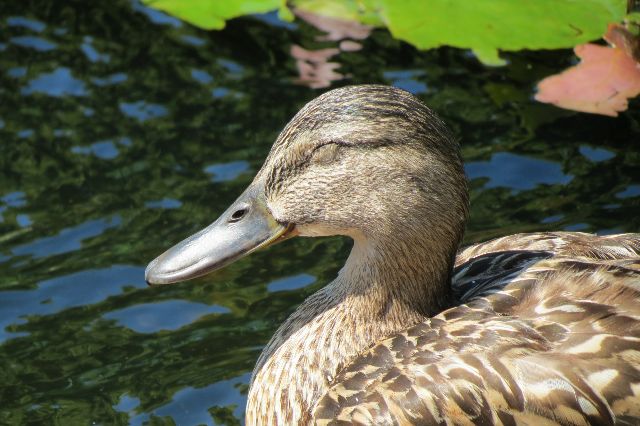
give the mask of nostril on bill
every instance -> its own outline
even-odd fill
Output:
[[[231,216],[229,221],[232,222],[236,222],[240,220],[246,215],[247,210],[246,208],[242,208],[233,212]]]

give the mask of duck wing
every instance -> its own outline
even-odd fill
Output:
[[[573,233],[516,234],[465,249],[458,257],[453,286],[463,303],[374,345],[342,370],[315,408],[314,418],[317,424],[347,423],[352,424],[555,424],[570,425],[593,424],[638,424],[640,416],[640,235],[631,234],[602,237]]]
[[[501,289],[510,283],[513,279],[538,261],[555,257],[600,260],[633,259],[640,257],[640,234],[621,234],[604,236],[575,232],[545,232],[509,235],[467,247],[457,254],[452,280],[452,290],[457,300],[464,302],[480,295],[486,295]]]

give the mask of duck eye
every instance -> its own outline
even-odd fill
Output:
[[[326,165],[332,163],[337,158],[339,151],[341,145],[336,142],[332,142],[319,146],[313,152],[312,162],[319,164],[324,164]]]
[[[229,222],[236,222],[243,218],[245,215],[247,211],[247,209],[246,208],[242,208],[233,212],[230,218]]]

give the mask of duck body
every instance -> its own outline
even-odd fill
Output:
[[[335,382],[317,404],[313,417],[316,424],[335,424],[336,420],[354,424],[387,424],[580,425],[639,424],[640,417],[640,234],[626,234],[597,237],[590,234],[559,232],[512,235],[469,247],[458,254],[452,282],[459,304],[381,341],[361,354],[337,375]]]
[[[368,84],[332,90],[307,104],[283,130],[251,185],[214,223],[165,252],[147,266],[146,280],[153,284],[167,284],[204,275],[256,250],[294,236],[345,235],[354,241],[353,249],[336,279],[304,301],[276,332],[261,354],[252,376],[246,412],[247,425],[370,424],[387,425],[529,425],[640,424],[640,233],[606,236],[561,232],[511,235],[458,251],[468,213],[468,194],[459,146],[444,123],[416,97],[399,89]]]

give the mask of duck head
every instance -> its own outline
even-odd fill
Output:
[[[281,132],[261,169],[244,193],[212,224],[166,251],[148,265],[145,275],[149,284],[166,284],[195,278],[220,268],[252,252],[296,235],[305,236],[346,235],[362,247],[388,247],[399,242],[419,240],[425,250],[433,250],[447,262],[452,259],[462,236],[468,201],[466,182],[458,145],[444,123],[414,95],[397,88],[375,85],[362,85],[332,90],[311,101],[300,110]]]

